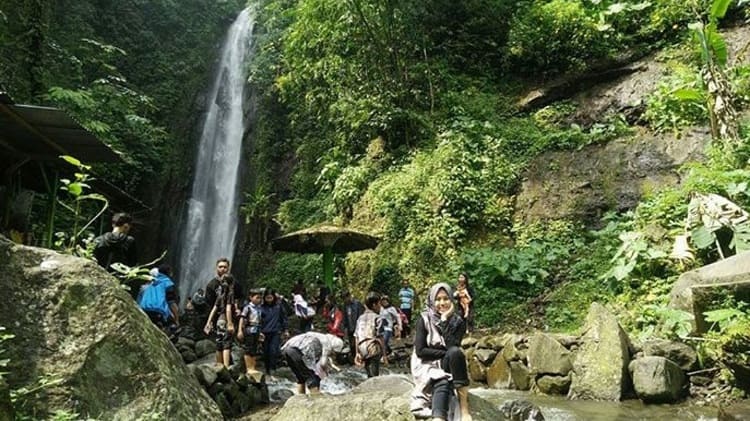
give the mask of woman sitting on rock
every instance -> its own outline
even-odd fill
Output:
[[[411,359],[411,370],[414,378],[415,388],[412,395],[411,412],[418,418],[428,418],[432,416],[433,420],[447,420],[452,396],[457,392],[460,409],[460,421],[472,421],[468,403],[468,386],[469,382],[465,357],[459,346],[466,329],[465,321],[455,312],[452,290],[447,283],[438,283],[429,290],[427,310],[422,313],[416,322],[414,349]]]
[[[326,377],[329,368],[339,369],[334,364],[332,360],[334,353],[343,353],[345,348],[343,340],[333,335],[314,332],[307,332],[295,336],[288,340],[282,348],[283,356],[296,378],[298,394],[305,394],[306,384],[310,394],[320,394],[320,385],[321,379]]]

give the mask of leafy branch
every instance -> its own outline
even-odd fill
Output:
[[[63,155],[61,158],[78,169],[74,174],[74,179],[61,179],[62,185],[60,189],[68,193],[68,196],[73,200],[72,206],[60,200],[59,204],[72,213],[74,219],[72,233],[65,247],[65,251],[72,254],[83,254],[78,247],[78,243],[81,236],[97,219],[103,215],[109,205],[108,200],[100,194],[86,192],[92,187],[88,184],[93,178],[88,174],[92,167],[84,164],[74,157]],[[91,218],[79,229],[79,222],[82,217],[82,206],[87,201],[92,201],[102,204],[95,216]]]

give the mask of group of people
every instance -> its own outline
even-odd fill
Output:
[[[172,270],[169,265],[163,264],[149,271],[150,281],[146,282],[140,277],[125,278],[123,281],[140,307],[154,323],[172,337],[177,333],[179,324],[178,296],[176,284],[172,279]],[[137,255],[135,239],[130,235],[133,222],[132,216],[127,213],[115,213],[112,219],[112,230],[95,238],[93,242],[93,256],[100,266],[117,276],[121,276],[115,269],[115,265],[122,264],[133,268],[137,262]]]
[[[321,380],[332,370],[336,370],[335,355],[348,352],[355,365],[364,367],[368,377],[379,375],[381,363],[387,363],[391,339],[408,333],[418,296],[405,279],[398,294],[398,308],[392,305],[388,296],[372,292],[368,293],[363,304],[346,291],[341,296],[341,304],[328,289],[321,285],[318,295],[307,301],[304,287],[300,281],[294,286],[291,303],[271,288],[252,289],[242,298],[239,285],[230,273],[230,262],[226,257],[216,261],[216,274],[202,290],[201,303],[209,310],[203,330],[216,341],[216,362],[230,366],[232,344],[237,340],[244,350],[243,358],[247,374],[257,379],[256,359],[262,355],[266,374],[276,369],[282,357],[295,375],[298,393],[319,393]],[[475,292],[469,285],[467,274],[461,273],[455,290],[446,283],[437,283],[430,288],[425,308],[414,320],[414,345],[409,366],[415,383],[410,409],[416,417],[447,421],[451,412],[459,411],[461,421],[472,420],[468,400],[469,381],[466,360],[460,345],[465,334],[473,329]],[[171,267],[163,265],[151,271],[152,281],[140,287],[136,296],[141,307],[154,323],[162,327],[179,324],[176,287],[171,278]],[[96,239],[95,258],[107,269],[114,261],[134,265],[134,241],[128,234],[132,220],[128,214],[117,214],[113,219],[113,231]],[[293,313],[299,320],[299,334],[289,338],[288,316]],[[313,332],[313,319],[317,314],[324,318],[326,333]],[[188,299],[187,309],[199,304],[195,299]]]
[[[256,359],[262,355],[266,373],[269,374],[278,367],[281,354],[281,342],[289,337],[288,316],[283,302],[284,298],[271,289],[250,289],[245,299],[241,294],[239,285],[230,273],[230,261],[226,258],[219,258],[216,263],[216,276],[209,281],[204,290],[204,299],[206,308],[210,309],[203,329],[205,334],[214,336],[216,347],[216,362],[229,367],[231,360],[231,350],[236,338],[243,348],[244,354],[243,358],[248,375],[257,376]],[[190,309],[194,304],[192,298],[186,306]]]
[[[404,324],[402,313],[407,323],[417,295],[405,280],[398,295],[401,302],[398,309],[391,305],[388,297],[372,291],[366,295],[363,305],[347,292],[343,292],[341,308],[331,292],[324,289],[310,301],[317,304],[319,308],[307,302],[304,289],[299,282],[292,292],[292,311],[300,321],[300,333],[288,339],[287,320],[280,296],[272,290],[250,290],[247,302],[238,314],[236,309],[238,304],[234,297],[235,286],[233,278],[228,274],[229,264],[227,258],[217,261],[217,276],[207,286],[206,291],[213,289],[216,297],[204,331],[215,335],[217,346],[217,361],[228,366],[235,315],[240,319],[236,337],[243,344],[245,365],[249,375],[255,374],[255,357],[263,354],[267,373],[277,366],[277,349],[294,374],[298,393],[319,393],[321,381],[330,371],[337,369],[334,355],[347,352],[346,338],[349,343],[349,353],[354,356],[354,365],[364,367],[368,377],[379,376],[381,363],[387,363],[389,350],[388,342],[391,337],[402,333]],[[438,283],[430,289],[425,310],[416,317],[414,343],[410,364],[415,386],[412,396],[411,411],[419,418],[448,419],[450,411],[460,411],[461,420],[471,420],[468,399],[469,380],[467,366],[460,344],[473,319],[474,291],[469,288],[467,274],[461,274],[455,292],[447,283]],[[319,313],[326,321],[326,333],[312,331],[312,319]],[[455,405],[451,403],[453,395],[457,397]],[[281,338],[287,340],[280,346]]]

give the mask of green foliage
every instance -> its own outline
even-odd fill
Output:
[[[302,254],[284,253],[279,255],[273,261],[267,260],[262,254],[256,254],[251,258],[261,260],[258,262],[254,262],[253,266],[260,267],[266,270],[255,281],[253,286],[272,287],[283,294],[287,294],[298,280],[302,280],[310,293],[316,279],[319,279],[322,274],[322,255]]]
[[[512,23],[507,46],[508,67],[516,73],[539,72],[557,73],[573,69],[581,69],[589,60],[607,57],[611,47],[604,32],[599,29],[598,23],[581,1],[556,0],[544,1],[536,0],[526,12],[516,15],[516,20]]]
[[[750,315],[747,304],[743,302],[736,302],[731,298],[726,298],[712,310],[704,312],[705,320],[711,324],[709,331],[698,342],[697,348],[699,357],[705,364],[714,364],[720,367],[726,367],[728,363],[747,363],[747,360],[738,362],[746,352],[750,336],[748,336],[748,327],[750,327]],[[730,370],[725,370],[728,380],[732,380],[733,375]]]
[[[616,291],[622,289],[621,283],[626,279],[647,276],[658,270],[657,267],[662,266],[667,256],[666,252],[658,248],[652,247],[641,232],[622,232],[619,237],[622,243],[611,260],[612,266],[609,271],[602,275],[602,280],[607,281],[611,289]]]
[[[52,413],[50,419],[54,421],[74,421],[82,419],[80,414],[73,412],[65,410],[57,410]],[[94,420],[91,418],[87,418],[87,420]]]
[[[498,286],[516,283],[527,284],[534,286],[543,285],[549,278],[553,269],[558,270],[554,263],[566,262],[569,257],[569,251],[558,244],[539,241],[533,241],[523,247],[497,250],[488,248],[468,250],[462,254],[463,268],[471,274],[476,284],[491,286]]]
[[[748,313],[738,308],[723,308],[704,312],[705,320],[718,328],[719,331],[724,331],[745,321],[746,322],[750,319]]]
[[[666,306],[653,304],[644,306],[644,311],[636,320],[639,324],[639,328],[643,339],[655,337],[674,339],[687,337],[692,332],[692,324],[695,318],[691,313],[681,310],[670,308]]]
[[[75,180],[61,179],[60,190],[66,192],[72,204],[59,200],[59,204],[72,214],[73,224],[71,233],[60,232],[56,233],[58,240],[56,244],[64,252],[84,257],[92,257],[92,251],[89,240],[82,246],[79,241],[88,228],[101,217],[108,207],[108,200],[100,194],[89,192],[91,188],[88,183],[93,179],[90,174],[91,166],[84,164],[76,158],[69,156],[60,156],[65,161],[76,168]],[[83,215],[87,202],[93,202],[98,209],[93,215]],[[85,222],[80,229],[78,224]]]
[[[371,284],[367,289],[369,291],[374,291],[389,296],[392,303],[398,302],[398,293],[401,287],[401,282],[402,278],[397,268],[390,266],[385,266],[380,268],[374,273]]]
[[[590,279],[581,267],[576,268],[576,257],[581,253],[587,253],[585,234],[568,221],[553,221],[545,227],[540,224],[533,224],[526,227],[516,227],[517,240],[514,247],[496,248],[469,248],[463,251],[456,263],[450,268],[452,273],[466,272],[470,275],[471,283],[477,292],[477,319],[480,324],[493,325],[511,322],[508,311],[522,302],[571,277],[579,276],[583,279]],[[555,325],[568,327],[577,320],[577,315],[567,310],[553,315]],[[584,306],[588,306],[591,296],[587,295]],[[567,295],[566,299],[575,298]]]
[[[256,219],[266,219],[270,218],[272,200],[275,194],[270,192],[269,188],[264,185],[258,185],[256,189],[249,193],[245,193],[245,199],[239,210],[245,215],[245,223],[247,224]]]
[[[121,287],[126,290],[130,290],[131,286],[129,285],[140,285],[154,280],[150,273],[151,268],[163,259],[167,252],[166,249],[161,255],[152,261],[142,265],[133,266],[129,266],[123,263],[117,262],[111,264],[110,267],[121,282]]]
[[[61,384],[64,380],[62,378],[55,376],[44,376],[39,378],[38,378],[34,384],[28,386],[24,386],[11,390],[10,397],[15,409],[22,413],[28,404],[32,406],[38,394],[48,388]]]
[[[150,119],[142,115],[143,111],[155,110],[152,99],[131,89],[123,78],[116,75],[94,80],[89,87],[72,90],[59,87],[51,87],[47,99],[54,104],[65,109],[77,118],[83,126],[103,140],[117,151],[124,152],[123,157],[127,164],[109,165],[105,171],[109,180],[129,190],[134,190],[143,179],[158,173],[162,166],[160,157],[164,154],[163,146],[167,136],[166,131],[162,128],[154,125]],[[137,167],[139,176],[133,177],[133,167]],[[108,104],[104,108],[101,104]]]
[[[7,15],[7,23],[0,26],[0,83],[17,102],[59,106],[68,112],[86,128],[120,153],[126,164],[95,166],[97,174],[130,193],[139,193],[168,167],[187,168],[191,161],[187,159],[164,160],[165,155],[185,149],[190,125],[187,118],[193,107],[195,95],[205,86],[216,49],[215,45],[226,29],[227,19],[236,14],[244,2],[237,0],[214,2],[187,0],[176,3],[170,0],[126,0],[104,4],[87,0],[72,2],[18,2],[0,0],[0,7]]]
[[[655,130],[660,131],[672,130],[676,135],[687,126],[707,121],[708,113],[706,106],[706,98],[701,79],[696,68],[679,63],[669,63],[670,73],[661,80],[656,91],[649,96],[646,101],[646,110],[643,116]]]

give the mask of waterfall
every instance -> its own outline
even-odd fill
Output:
[[[215,274],[215,261],[221,257],[232,258],[235,246],[239,201],[238,179],[240,160],[242,153],[242,140],[245,129],[243,118],[243,104],[245,81],[244,71],[247,54],[251,49],[254,14],[250,9],[244,9],[229,29],[221,51],[221,59],[215,73],[197,152],[191,196],[188,202],[187,217],[182,228],[178,271],[179,275],[179,287],[182,303]]]

